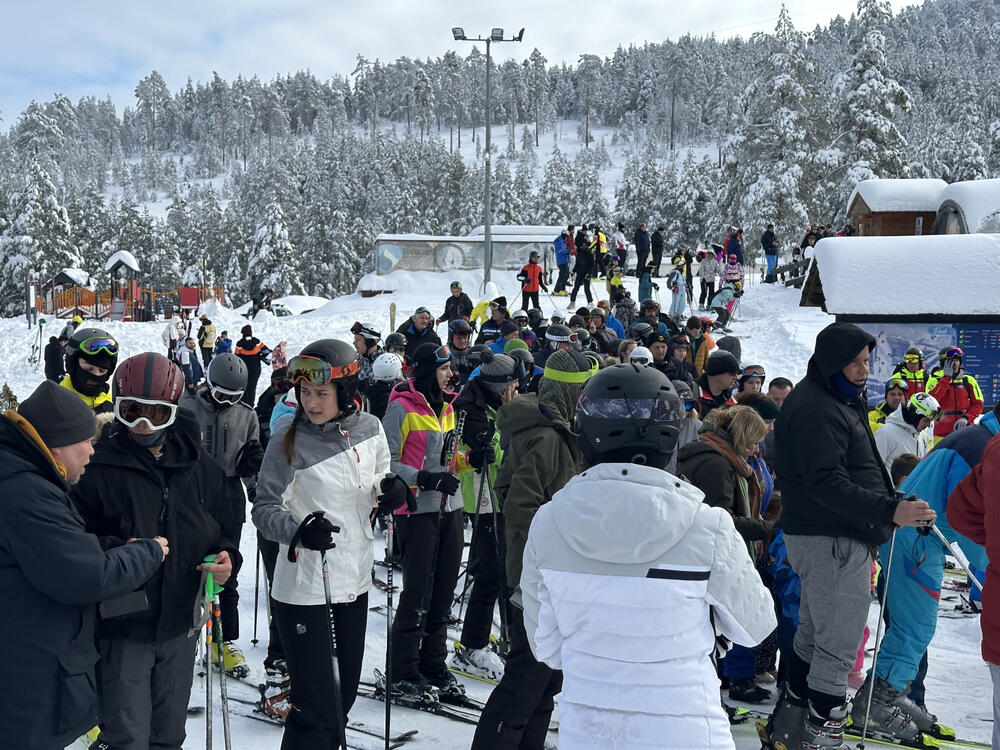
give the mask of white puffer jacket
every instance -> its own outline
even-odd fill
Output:
[[[271,594],[277,600],[292,605],[316,605],[325,603],[320,554],[300,547],[296,563],[287,560],[288,546],[300,522],[312,512],[320,510],[341,531],[333,536],[336,547],[326,552],[333,603],[352,602],[370,589],[373,560],[373,533],[368,516],[375,505],[381,481],[389,472],[390,458],[386,437],[379,420],[363,411],[339,421],[314,426],[303,415],[295,424],[294,460],[288,465],[282,450],[282,442],[294,419],[286,418],[279,420],[270,439],[259,474],[252,516],[255,525],[265,537],[280,543]]]
[[[891,471],[891,466],[894,459],[903,454],[910,453],[916,455],[918,459],[922,459],[930,451],[930,439],[928,430],[919,432],[903,418],[903,407],[894,410],[886,419],[885,423],[875,434],[875,442],[887,471]]]
[[[703,505],[701,491],[659,469],[631,464],[601,464],[573,478],[537,512],[530,527],[521,580],[525,625],[531,647],[537,659],[564,673],[560,707],[560,750],[668,748],[734,748],[727,717],[720,704],[720,684],[710,657],[716,642],[709,610],[720,633],[747,647],[761,642],[777,625],[772,602],[727,511]]]

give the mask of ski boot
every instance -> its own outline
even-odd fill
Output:
[[[728,691],[729,698],[732,700],[745,703],[763,703],[771,700],[771,693],[766,689],[758,685],[750,678],[738,679],[731,681]]]
[[[860,732],[865,724],[865,716],[868,711],[867,732],[872,735],[913,742],[920,739],[920,730],[908,714],[904,712],[898,702],[903,696],[884,680],[876,677],[870,671],[865,683],[855,696],[851,713],[852,724]],[[869,712],[868,705],[871,693],[871,706]],[[871,689],[874,680],[874,690]]]
[[[808,713],[802,729],[801,750],[842,750],[848,747],[843,742],[847,713],[847,706],[843,705],[832,710],[829,718],[824,718],[817,713],[810,703]]]
[[[273,679],[280,678],[284,678],[288,676],[287,660],[283,657],[273,657],[269,656],[264,660],[263,664],[267,677]]]
[[[421,676],[431,687],[435,689],[440,696],[453,697],[465,697],[465,689],[458,681],[454,675],[447,668],[442,668],[428,673],[422,673]]]
[[[757,730],[763,746],[769,750],[798,750],[803,734],[804,724],[808,711],[807,701],[794,694],[787,686],[781,695],[768,723],[758,722]]]
[[[285,721],[292,708],[290,698],[290,679],[273,680],[269,679],[265,684],[259,685],[261,697],[259,705],[260,711],[267,716],[278,721]]]
[[[234,642],[230,641],[226,641],[221,644],[223,664],[226,674],[237,679],[244,679],[249,676],[250,671],[242,652]],[[219,651],[219,644],[213,642],[211,650],[212,666],[218,669]]]
[[[432,704],[438,702],[438,695],[436,691],[423,675],[418,674],[404,679],[393,680],[392,687],[392,698],[413,703],[427,703]],[[384,676],[379,675],[377,682],[384,691],[385,681]]]
[[[488,647],[482,648],[466,648],[460,643],[456,643],[454,654],[452,658],[452,668],[459,671],[497,682],[501,679],[505,668],[505,663],[494,650]]]

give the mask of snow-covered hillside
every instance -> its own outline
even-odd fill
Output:
[[[440,315],[451,279],[459,279],[474,300],[482,280],[475,272],[449,274],[398,272],[379,278],[380,286],[395,291],[367,298],[354,294],[334,299],[305,314],[279,318],[263,313],[252,322],[254,333],[271,346],[285,340],[291,356],[312,340],[329,336],[350,340],[349,328],[355,320],[364,320],[388,332],[390,303],[397,304],[397,325],[421,304]],[[733,332],[742,338],[743,362],[763,364],[769,378],[781,375],[796,381],[803,376],[818,331],[832,320],[816,308],[798,308],[799,292],[776,285],[750,284],[737,313]],[[927,687],[927,705],[966,738],[988,742],[991,729],[990,677],[979,655],[980,632],[977,619],[941,619],[931,650]],[[19,398],[25,398],[42,379],[41,367],[27,364],[35,332],[27,328],[23,319],[0,319],[0,383],[7,382]],[[242,636],[239,642],[250,663],[254,678],[262,680],[267,635],[265,602],[259,602],[259,646],[253,647],[255,535],[249,521],[243,535],[242,552],[247,562],[240,577]],[[419,732],[406,746],[414,748],[469,748],[475,727],[426,714],[393,707],[394,732],[417,728]],[[165,323],[102,323],[121,343],[124,357],[146,350],[163,351],[160,335]],[[282,729],[247,717],[233,715],[234,750],[270,750],[279,746]],[[384,668],[386,617],[373,611],[369,616],[363,679],[371,679],[374,670]],[[213,304],[203,308],[217,326],[236,338],[247,320],[234,311]],[[381,724],[383,704],[359,697],[350,717],[376,727]],[[505,293],[513,310],[520,305],[514,273],[496,273],[490,296]],[[760,747],[751,723],[733,729],[740,750]],[[204,741],[204,717],[190,716],[188,747],[197,747]],[[542,295],[542,306],[547,316],[558,307],[564,313],[568,299]],[[485,700],[490,686],[466,679],[469,694]],[[257,698],[252,688],[232,683],[230,694],[243,699]],[[204,683],[196,678],[191,704],[204,705]],[[369,605],[384,604],[385,595],[373,588]],[[216,696],[216,742],[221,745],[221,724]],[[65,321],[51,321],[44,334],[56,333]],[[381,537],[376,539],[376,560],[383,557]],[[636,296],[635,279],[625,280]],[[760,274],[748,270],[748,280]],[[311,299],[307,307],[323,301]]]

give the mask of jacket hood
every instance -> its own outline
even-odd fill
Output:
[[[895,425],[905,429],[907,433],[915,436],[918,434],[916,429],[906,421],[903,415],[903,407],[898,407],[886,417],[885,425]]]
[[[414,379],[410,378],[395,385],[389,395],[388,404],[398,401],[404,402],[407,411],[430,412],[430,407],[426,397],[416,389]],[[456,397],[455,392],[443,391],[445,404],[452,403]]]
[[[0,420],[0,456],[4,456],[0,463],[0,482],[19,474],[28,473],[41,475],[65,492],[68,488],[62,475],[63,467],[53,456],[32,426],[17,412],[7,411]]]
[[[201,441],[201,433],[199,423],[195,413],[181,406],[178,410],[174,424],[169,427],[162,458],[157,465],[167,468],[183,468],[195,463],[199,457]],[[117,423],[109,437],[98,442],[91,463],[118,465],[146,470],[150,464],[146,455],[148,451],[134,443],[123,425]]]
[[[680,471],[680,464],[694,457],[706,454],[722,455],[712,446],[697,440],[694,440],[678,449],[677,457],[678,463],[678,471]],[[703,422],[703,427],[699,429],[699,433],[705,431]]]
[[[829,385],[830,378],[839,372],[855,358],[863,347],[867,346],[870,352],[876,348],[876,341],[871,335],[854,325],[847,323],[833,323],[825,328],[817,335],[815,351],[809,361],[807,375],[825,386]]]
[[[703,493],[693,486],[659,469],[632,464],[608,463],[595,466],[572,478],[549,504],[551,516],[558,531],[572,549],[585,558],[623,564],[640,564],[657,560],[680,541],[691,527],[704,497]]]
[[[550,427],[561,426],[568,429],[567,425],[560,420],[550,419],[540,412],[538,396],[535,392],[518,396],[504,405],[497,411],[496,426],[500,431],[511,435],[518,432],[536,427]]]

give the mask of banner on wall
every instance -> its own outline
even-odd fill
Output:
[[[386,274],[396,270],[445,272],[456,270],[474,270],[483,268],[484,243],[481,238],[415,235],[380,235],[376,238],[375,249],[377,274]],[[492,237],[493,269],[516,271],[526,264],[531,251],[539,251],[546,271],[554,266],[552,238],[535,235],[499,235]]]
[[[885,393],[885,384],[891,376],[897,364],[903,362],[903,356],[908,349],[913,346],[920,348],[924,355],[925,366],[928,371],[937,366],[937,353],[942,347],[955,345],[957,340],[956,328],[950,325],[911,323],[877,323],[861,322],[856,324],[875,338],[877,346],[870,359],[870,372],[867,384],[867,389],[869,404],[874,405],[883,400]],[[967,361],[966,369],[979,380],[979,375]]]

